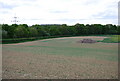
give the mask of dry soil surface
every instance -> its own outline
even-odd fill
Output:
[[[117,49],[117,44],[108,44],[104,43],[92,44],[84,44],[81,46],[76,43],[75,43],[77,40],[76,41],[70,44],[70,46],[73,45],[72,47],[87,48],[91,48],[89,49],[88,49],[88,53],[84,52],[89,55],[87,56],[82,56],[66,55],[62,54],[63,52],[59,52],[60,53],[58,54],[51,54],[47,53],[47,49],[49,51],[53,49],[58,50],[55,48],[49,48],[51,49],[45,48],[43,52],[42,50],[37,52],[37,51],[34,50],[38,50],[42,49],[42,47],[26,47],[28,46],[34,45],[38,46],[36,45],[42,46],[40,45],[50,46],[54,45],[54,42],[49,44],[49,42],[43,42],[43,44],[39,41],[53,40],[53,39],[44,39],[46,40],[41,40],[37,41],[29,42],[14,44],[4,44],[3,47],[2,58],[3,66],[2,64],[3,71],[2,78],[5,79],[117,79],[118,77],[118,61],[114,60],[98,59],[95,57],[90,56],[89,52],[90,50],[90,53],[105,55],[106,58],[110,55],[114,57],[117,57],[117,54],[114,53],[114,50],[110,52],[106,52],[106,50],[104,50],[105,52],[105,54],[95,51],[97,52],[92,51],[91,53],[91,49],[99,47],[101,49]],[[54,40],[73,38],[92,38],[101,40],[107,37],[98,37],[92,36],[89,36],[85,37],[73,37],[55,38]],[[74,49],[73,52],[75,54],[80,53],[78,52],[82,50],[78,50]],[[58,53],[58,52],[54,51],[51,53]],[[66,50],[70,51],[68,48]],[[29,50],[30,51],[26,51],[26,49]],[[64,43],[64,40],[61,41]],[[66,51],[65,51],[66,54],[68,52]],[[99,45],[96,47],[94,46]],[[81,53],[85,51],[80,52]]]

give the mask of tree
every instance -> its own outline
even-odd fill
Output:
[[[69,35],[75,36],[76,35],[76,31],[74,26],[68,26]]]
[[[84,35],[89,35],[89,30],[88,29],[89,27],[88,26],[84,26],[84,30],[82,31],[84,31]]]
[[[61,33],[61,35],[70,35],[70,33],[68,29],[68,26],[66,24],[62,24],[59,28],[59,30]]]
[[[35,27],[37,29],[39,36],[50,36],[50,31],[49,33],[50,25],[39,25],[37,24],[30,27]]]
[[[101,34],[102,32],[102,25],[100,24],[93,24],[93,30],[94,28],[93,32],[94,30],[94,34]]]
[[[14,36],[15,37],[21,38],[28,37],[29,33],[28,29],[23,26],[25,25],[17,25],[19,26],[15,29]]]
[[[75,23],[76,32],[77,30],[77,35],[85,35],[85,31],[84,33],[85,29],[84,30],[85,26],[86,25],[77,23],[76,25]]]
[[[61,35],[61,33],[58,27],[54,26],[51,26],[49,30],[50,35],[52,36],[56,36]]]
[[[110,25],[110,28],[109,33],[112,34],[117,34],[117,26],[115,25]]]
[[[120,36],[120,26],[117,26],[117,34],[119,34]]]
[[[87,25],[76,23],[78,24],[76,24],[72,26],[68,26],[65,24],[59,25],[61,24],[51,24],[41,25],[37,24],[35,25],[29,26],[26,24],[19,24],[21,25],[14,24],[10,25],[6,24],[2,24],[1,26],[2,30],[1,28],[1,33],[2,33],[4,38],[15,38],[18,37],[16,38],[20,37],[18,38],[27,37],[39,37],[43,36],[41,37],[46,36],[64,36],[79,35],[92,35],[107,34],[120,34],[119,32],[120,30],[120,26],[118,26],[110,24],[103,25],[99,24],[93,24],[89,25],[88,23]]]
[[[38,36],[38,32],[36,28],[31,27],[27,28],[29,29],[29,37],[37,37]]]
[[[16,24],[11,24],[13,25],[9,26],[8,30],[9,28],[8,33],[8,34],[10,38],[14,38],[15,29],[19,26]]]
[[[7,31],[4,30],[0,30],[0,33],[2,31],[2,38],[7,38],[8,36]]]

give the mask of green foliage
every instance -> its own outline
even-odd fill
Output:
[[[114,34],[120,34],[119,31],[120,33],[120,26],[118,26],[110,24],[105,25],[97,24],[93,24],[89,25],[89,24],[86,25],[77,23],[77,24],[70,26],[69,26],[65,24],[51,24],[41,25],[37,24],[35,25],[29,26],[26,24],[18,24],[20,25],[14,24],[10,25],[6,24],[2,24],[1,27],[1,31],[3,39],[4,38],[23,38],[38,37],[44,37],[49,36],[49,37],[53,36],[57,37],[62,36],[73,36],[88,35],[99,35]]]
[[[3,30],[2,31],[2,38],[7,38],[8,36],[7,35],[7,31]],[[1,29],[0,31],[1,33]]]
[[[29,37],[37,37],[38,36],[38,32],[36,28],[30,27],[29,29],[28,27],[29,33]]]
[[[120,36],[120,26],[117,26],[117,34],[119,34]]]
[[[24,25],[19,25],[14,31],[14,37],[20,38],[24,37],[28,37],[28,33],[29,34],[27,27],[26,29]]]

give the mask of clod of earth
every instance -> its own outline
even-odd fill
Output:
[[[85,39],[78,41],[78,43],[96,43],[97,41],[90,39]]]

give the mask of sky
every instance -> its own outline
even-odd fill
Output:
[[[118,4],[119,0],[0,0],[0,24],[14,24],[13,20],[15,19],[12,17],[16,16],[18,21],[20,21],[16,23],[19,24],[26,24],[30,25],[37,24],[60,24],[75,25],[76,23],[85,24],[118,24]]]

